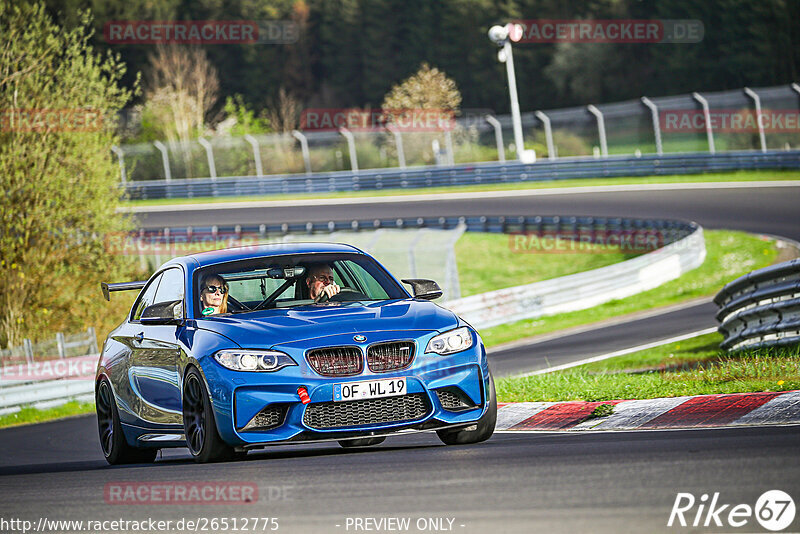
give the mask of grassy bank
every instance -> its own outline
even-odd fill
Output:
[[[462,235],[455,248],[461,293],[462,297],[483,293],[489,291],[541,281],[599,268],[633,258],[639,255],[614,251],[598,253],[580,253],[564,254],[515,252],[511,242],[513,236],[502,234],[478,233],[469,232]]]
[[[145,206],[263,201],[278,200],[304,200],[322,198],[329,199],[382,197],[400,195],[415,195],[447,193],[524,190],[594,186],[643,184],[656,184],[711,182],[731,182],[777,180],[800,180],[800,171],[764,170],[766,171],[742,171],[726,173],[714,173],[686,175],[576,179],[529,182],[514,182],[494,184],[479,184],[467,186],[434,187],[430,188],[369,190],[346,192],[295,194],[287,194],[215,197],[196,197],[188,199],[161,199],[133,200],[125,202],[123,206],[133,208]]]
[[[94,413],[95,407],[94,402],[82,402],[72,401],[56,407],[44,409],[38,409],[30,407],[23,407],[20,411],[10,414],[0,416],[0,428],[36,423],[83,414]]]
[[[502,402],[582,400],[587,401],[601,401],[619,399],[642,399],[705,394],[800,390],[800,347],[744,351],[730,354],[719,350],[720,334],[714,333],[699,337],[561,371],[526,377],[501,379],[497,381],[498,400]]]
[[[534,319],[529,319],[481,330],[481,335],[487,347],[576,326],[588,324],[636,312],[679,303],[705,296],[712,296],[728,282],[753,270],[769,265],[774,262],[778,252],[774,242],[741,231],[705,231],[707,258],[701,266],[679,277],[656,288],[622,299],[616,300],[588,309]],[[543,262],[551,261],[541,255],[536,255]]]

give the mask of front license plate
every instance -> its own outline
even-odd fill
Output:
[[[406,377],[401,378],[383,379],[365,381],[341,383],[334,385],[333,401],[339,401],[358,400],[401,395],[405,394],[406,390]]]

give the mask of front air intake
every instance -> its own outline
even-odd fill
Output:
[[[320,375],[328,377],[343,377],[357,375],[364,371],[364,359],[361,349],[357,347],[344,346],[342,347],[333,347],[314,349],[307,352],[306,358],[311,368]]]

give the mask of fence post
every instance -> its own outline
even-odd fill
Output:
[[[164,170],[165,176],[165,181],[170,182],[172,178],[167,150],[167,147],[160,141],[156,141],[152,144],[161,152],[162,158],[162,162]]]
[[[263,177],[263,171],[262,162],[260,154],[260,148],[257,140],[253,135],[247,134],[243,137],[252,145],[255,167],[256,173],[258,177]]]
[[[505,155],[503,141],[501,124],[494,116],[490,115],[486,115],[485,120],[494,128],[496,145],[497,145],[498,155],[498,162],[505,162]]]
[[[358,172],[359,168],[358,166],[356,150],[354,137],[352,133],[347,128],[343,127],[338,130],[345,138],[347,142],[349,151],[349,155],[351,164],[351,170],[354,172]]]
[[[90,326],[87,330],[87,334],[89,338],[89,342],[90,346],[91,354],[99,354],[99,351],[97,343],[96,333],[94,327]]]
[[[217,176],[214,157],[212,147],[209,141],[204,138],[200,137],[198,141],[204,148],[206,152],[210,175],[211,179],[216,181]]]
[[[695,100],[701,104],[703,110],[704,118],[706,125],[706,129],[709,151],[711,154],[715,154],[715,146],[711,122],[709,106],[707,100],[695,91],[692,96]]]
[[[58,354],[61,359],[66,358],[66,351],[64,334],[61,331],[56,334],[56,339]]]
[[[535,114],[536,117],[543,122],[545,130],[545,134],[548,151],[548,160],[555,160],[557,156],[556,154],[551,124],[549,117],[541,111],[536,111]]]
[[[32,343],[30,339],[26,338],[23,341],[23,348],[27,363],[32,364],[34,356],[33,351]]]
[[[386,129],[393,133],[395,141],[397,151],[398,155],[398,164],[400,168],[405,168],[406,164],[401,132],[392,124],[388,124]]]
[[[760,99],[759,95],[749,88],[745,87],[743,92],[753,99],[755,107],[757,123],[761,148],[762,153],[767,151],[764,128],[761,120],[762,112]]]
[[[292,134],[301,144],[301,149],[304,161],[306,175],[311,175],[312,171],[311,170],[310,157],[308,145],[306,136],[298,130],[293,130]]]
[[[650,99],[645,96],[640,98],[644,105],[650,108],[654,132],[656,151],[659,156],[663,155],[663,148],[660,127],[660,120],[657,107]]]
[[[454,150],[453,146],[452,137],[450,130],[445,130],[445,144],[447,155],[448,164],[451,166],[455,166],[454,157]]]
[[[115,145],[111,145],[111,150],[118,158],[120,170],[121,183],[124,187],[127,182],[126,170],[124,160],[124,153],[121,148]]]
[[[604,122],[604,118],[602,113],[596,106],[592,105],[587,106],[588,111],[596,117],[600,142],[601,153],[604,158],[608,158],[608,153],[606,133]]]

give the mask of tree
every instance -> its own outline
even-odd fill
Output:
[[[216,68],[209,61],[205,51],[201,48],[194,46],[159,45],[149,57],[149,68],[147,74],[146,102],[144,106],[143,117],[153,126],[157,133],[156,137],[167,140],[172,144],[180,143],[185,167],[185,176],[193,176],[193,161],[189,143],[193,139],[203,134],[212,109],[218,99],[219,81]]]
[[[55,329],[76,330],[90,324],[101,326],[101,319],[109,313],[100,306],[99,282],[126,270],[121,258],[106,251],[107,238],[130,229],[130,222],[115,212],[120,199],[119,170],[109,151],[116,141],[113,120],[133,93],[118,86],[125,69],[117,56],[97,54],[88,44],[91,20],[87,12],[80,13],[80,23],[70,30],[59,27],[52,21],[41,4],[0,4],[0,32],[4,37],[0,50],[0,186],[3,192],[0,213],[0,345],[17,345],[23,337],[37,337],[37,333],[51,334]]]
[[[434,110],[438,117],[437,122],[444,128],[459,112],[461,101],[461,95],[454,81],[447,77],[445,73],[424,62],[416,73],[391,89],[384,99],[382,107],[387,122],[396,122],[400,124],[415,124],[414,116],[419,114],[421,110]],[[435,156],[431,144],[435,138],[438,143],[438,133],[430,131],[428,127],[436,124],[427,123],[423,129],[429,131],[429,135],[418,132],[413,136],[408,136],[404,146],[406,154],[419,154],[416,158],[427,164],[432,162]],[[396,145],[387,143],[389,152],[394,154]]]
[[[459,111],[461,102],[461,95],[454,81],[446,76],[446,74],[438,69],[424,62],[416,73],[399,84],[392,87],[389,93],[384,97],[383,109],[424,109],[447,110],[455,113]]]

